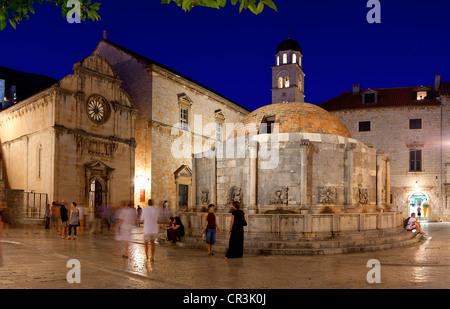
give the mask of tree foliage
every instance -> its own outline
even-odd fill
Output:
[[[24,19],[29,19],[30,13],[34,15],[36,10],[34,10],[36,3],[41,5],[45,2],[49,2],[53,6],[59,6],[65,19],[74,7],[73,2],[75,1],[67,0],[0,0],[0,30],[2,30],[6,27],[8,23],[15,29],[17,25]],[[101,3],[92,3],[92,0],[78,0],[80,11],[80,20],[85,21],[86,19],[90,19],[94,21],[101,19],[98,13]]]
[[[196,6],[200,6],[214,8],[218,9],[223,8],[227,4],[227,0],[161,0],[161,4],[168,4],[174,2],[179,6],[185,11],[189,11]],[[271,0],[230,0],[231,4],[235,5],[239,3],[239,13],[245,9],[249,9],[253,13],[257,15],[261,13],[266,5],[276,11],[277,9],[275,3]]]

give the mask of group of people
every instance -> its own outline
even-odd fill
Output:
[[[53,229],[60,234],[62,239],[70,240],[73,232],[73,239],[76,240],[77,234],[77,230],[79,227],[82,234],[85,226],[85,211],[84,206],[78,205],[74,201],[69,205],[64,199],[62,203],[56,201],[52,202],[52,205],[48,204],[46,205],[45,218],[45,229]]]
[[[233,204],[233,210],[231,214],[231,217],[229,233],[229,243],[227,251],[224,257],[225,259],[232,258],[243,258],[244,240],[244,226],[247,226],[247,220],[244,212],[240,208],[240,203],[236,201]],[[206,246],[208,253],[210,256],[214,255],[213,248],[216,241],[216,235],[220,230],[215,212],[215,206],[211,203],[208,207],[208,212],[204,216],[204,224],[203,231],[206,241]]]
[[[145,250],[146,259],[154,260],[155,246],[160,235],[160,229],[166,231],[166,240],[174,243],[181,240],[185,234],[185,228],[179,216],[171,216],[167,206],[167,201],[165,201],[162,210],[155,208],[151,199],[149,199],[147,207],[135,209],[133,204],[129,203],[118,208],[114,212],[113,228],[116,241],[124,243],[124,250],[123,257],[128,259],[129,244],[132,240],[132,232],[133,228],[143,223],[143,235]],[[78,205],[73,201],[70,206],[65,200],[61,203],[53,202],[51,206],[47,205],[45,216],[46,220],[45,228],[57,230],[62,239],[70,240],[73,232],[73,238],[75,241],[79,228],[82,235],[84,229],[91,225],[86,224],[86,216],[84,206]],[[243,256],[244,233],[243,227],[248,224],[244,213],[240,208],[239,202],[234,202],[229,231],[229,246],[224,258],[239,258]],[[204,217],[204,222],[203,233],[205,236],[208,255],[214,255],[213,247],[216,241],[216,235],[220,230],[215,212],[215,205],[209,204],[207,212]],[[99,217],[104,219],[104,216],[94,216]]]

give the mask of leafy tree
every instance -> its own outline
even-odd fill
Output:
[[[74,1],[70,0],[0,0],[0,30],[3,30],[7,26],[8,22],[15,29],[17,25],[24,19],[28,20],[30,16],[30,11],[34,16],[35,12],[34,7],[36,2],[41,6],[44,2],[48,2],[55,6],[61,7],[62,15],[65,19],[67,16],[75,6]],[[94,21],[101,19],[98,13],[101,3],[94,3],[90,0],[78,0],[80,11],[80,20],[85,21],[86,19],[90,19]]]
[[[190,11],[193,7],[198,6],[208,7],[213,8],[219,9],[225,6],[228,0],[161,0],[161,4],[168,4],[174,2],[179,6],[181,6],[184,11]],[[265,5],[275,10],[277,10],[275,3],[271,0],[230,0],[231,4],[235,5],[240,2],[239,11],[240,12],[245,9],[249,9],[253,13],[257,15],[263,11]]]

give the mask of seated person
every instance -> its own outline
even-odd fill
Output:
[[[412,213],[410,218],[406,220],[408,220],[408,222],[406,224],[406,229],[407,231],[411,231],[415,229],[421,234],[425,234],[421,229],[420,223],[417,221],[416,220],[416,214],[414,213]]]
[[[174,219],[174,223],[172,228],[168,229],[168,233],[170,234],[169,240],[170,240],[175,243],[176,241],[180,241],[181,239],[184,235],[184,227],[179,217],[175,217]]]
[[[174,217],[170,217],[169,219],[169,223],[167,227],[163,228],[163,230],[167,230],[167,239],[169,242],[171,239],[172,241],[171,236],[169,231],[173,228],[174,224]]]

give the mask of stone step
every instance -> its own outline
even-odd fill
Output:
[[[244,240],[244,252],[248,254],[254,254],[273,255],[277,254],[290,255],[306,255],[329,254],[334,254],[354,252],[366,252],[383,250],[406,246],[420,242],[424,235],[405,231],[397,235],[389,237],[370,239],[362,239],[350,241],[343,240],[323,241],[280,241],[268,240],[264,241]],[[201,238],[188,236],[182,239],[184,246],[199,249],[206,249],[205,241]],[[228,240],[224,238],[217,239],[213,249],[217,252],[225,252],[228,245]]]

